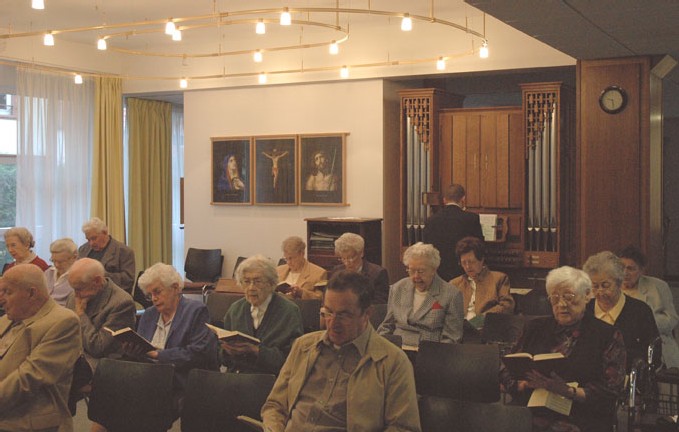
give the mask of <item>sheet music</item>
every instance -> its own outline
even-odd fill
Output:
[[[497,232],[496,227],[498,214],[480,214],[480,222],[482,229],[482,231],[485,241],[497,241]]]

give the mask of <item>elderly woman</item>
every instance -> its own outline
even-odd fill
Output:
[[[152,300],[153,306],[147,309],[139,320],[137,332],[158,349],[142,354],[161,363],[167,363],[175,365],[175,387],[178,392],[182,392],[185,386],[189,370],[196,368],[217,370],[218,366],[216,336],[204,325],[209,322],[209,315],[206,306],[200,302],[183,297],[182,290],[184,283],[183,278],[171,265],[156,263],[144,271],[138,281],[139,286]],[[124,346],[125,350],[130,354],[130,346]]]
[[[456,254],[465,273],[449,282],[462,292],[464,300],[465,319],[471,321],[488,313],[501,313],[512,314],[514,310],[514,301],[510,293],[510,285],[508,276],[503,273],[489,270],[485,263],[486,248],[483,240],[473,237],[465,237],[456,244]]]
[[[534,389],[545,389],[574,401],[569,417],[544,408],[533,408],[533,431],[571,431],[592,432],[611,431],[615,420],[615,402],[624,385],[626,355],[621,334],[617,329],[600,321],[585,312],[591,281],[583,271],[568,266],[551,270],[546,279],[546,289],[554,316],[535,319],[528,324],[514,351],[535,354],[561,352],[567,359],[561,377],[554,374],[548,377],[534,371],[528,372],[526,380],[515,381],[504,366],[501,371],[502,384],[518,403],[525,404]],[[578,388],[568,386],[567,382],[578,382]]]
[[[224,318],[224,329],[235,330],[261,340],[259,344],[244,342],[220,342],[222,349],[221,355],[223,363],[230,372],[241,372],[278,374],[286,358],[295,339],[303,334],[302,318],[298,306],[274,291],[278,281],[275,267],[269,259],[261,255],[255,255],[243,261],[236,270],[236,280],[244,290],[245,297],[231,305]]]
[[[588,258],[584,265],[583,269],[591,279],[594,298],[587,306],[588,311],[593,314],[599,319],[618,328],[623,336],[627,353],[627,365],[629,370],[637,359],[646,359],[648,346],[660,335],[651,309],[643,302],[632,297],[627,296],[622,293],[622,283],[624,279],[624,266],[622,262],[616,255],[609,251],[603,251]]]
[[[364,257],[365,240],[359,235],[352,233],[345,233],[335,240],[335,253],[340,259],[342,263],[333,269],[333,273],[345,270],[356,272],[364,275],[371,281],[374,291],[373,304],[386,304],[388,300],[389,290],[389,280],[387,270],[379,265],[368,262]]]
[[[50,266],[47,263],[36,255],[32,250],[35,245],[33,236],[29,230],[23,227],[14,227],[4,232],[4,238],[7,250],[14,259],[14,262],[5,264],[3,268],[3,273],[17,264],[26,263],[34,264],[39,267],[44,271]]]
[[[50,243],[51,261],[54,264],[45,271],[49,295],[59,304],[65,307],[68,296],[73,290],[68,281],[68,271],[78,257],[77,252],[78,247],[72,239],[68,238],[62,238]]]
[[[327,272],[322,268],[312,263],[308,262],[305,258],[305,253],[306,245],[300,237],[294,236],[285,239],[282,244],[282,249],[286,263],[276,268],[279,282],[285,282],[291,287],[285,294],[291,297],[306,299],[321,299],[323,292],[321,284],[327,280]]]
[[[392,334],[401,336],[404,346],[418,346],[421,340],[449,343],[461,342],[463,334],[463,297],[458,289],[442,280],[436,273],[440,263],[440,254],[432,245],[419,242],[405,250],[403,258],[409,277],[403,279],[394,284],[390,290],[386,317],[378,329],[379,334]]]
[[[623,293],[646,303],[652,310],[662,341],[662,356],[663,362],[667,368],[674,367],[679,367],[679,347],[673,335],[673,330],[679,322],[679,318],[674,306],[673,296],[667,283],[659,279],[645,275],[646,257],[637,247],[630,245],[621,251],[619,256],[624,266]]]

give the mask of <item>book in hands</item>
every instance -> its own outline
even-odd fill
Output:
[[[551,392],[543,388],[533,390],[533,391],[526,407],[543,407],[551,410],[563,415],[568,416],[572,408],[573,400],[553,392]],[[569,386],[577,389],[579,383],[573,382],[568,384]]]
[[[153,351],[158,350],[149,341],[129,327],[128,327],[115,331],[107,327],[103,327],[106,331],[110,332],[114,339],[121,343],[128,343],[139,346],[143,347],[145,351]]]
[[[248,343],[258,345],[261,341],[257,338],[238,331],[232,330],[226,330],[207,323],[206,322],[206,326],[215,333],[219,340],[230,343]]]
[[[548,377],[553,372],[562,377],[567,361],[563,354],[559,353],[550,353],[531,355],[530,353],[518,353],[508,354],[502,357],[503,363],[515,379],[526,379],[526,373],[532,369]]]
[[[240,415],[236,417],[236,418],[243,423],[250,427],[252,430],[261,432],[265,431],[265,430],[263,422],[245,415]]]
[[[275,291],[284,294],[288,294],[293,291],[292,290],[292,286],[289,284],[285,282],[281,282],[276,286]]]

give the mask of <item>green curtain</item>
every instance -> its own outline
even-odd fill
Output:
[[[123,172],[123,163],[122,80],[118,78],[110,78],[96,77],[95,84],[94,143],[93,148],[92,179],[91,216],[97,216],[106,222],[109,228],[109,233],[119,241],[125,242],[125,212]]]
[[[132,98],[127,98],[127,113],[129,158],[129,245],[136,253],[137,269],[144,269],[157,262],[172,263],[172,174],[171,170],[172,136],[172,107],[170,103]]]

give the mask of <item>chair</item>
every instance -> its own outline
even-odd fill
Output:
[[[184,269],[187,279],[194,283],[203,284],[212,284],[218,280],[221,276],[224,257],[221,253],[221,249],[203,249],[189,248],[186,255]]]
[[[370,317],[370,321],[373,327],[377,329],[384,319],[387,313],[387,304],[373,304],[373,311]]]
[[[247,257],[239,256],[237,259],[235,264],[234,267],[232,275],[232,279],[236,279],[236,271],[238,267]]]
[[[171,426],[173,419],[172,411],[174,366],[170,364],[159,364],[123,361],[107,358],[101,358],[93,377],[88,414],[89,419],[102,425],[110,432],[126,432],[130,431],[143,432],[165,432]]]
[[[260,374],[247,374],[223,373],[194,369],[189,372],[184,408],[181,419],[181,432],[240,432],[250,431],[249,427],[237,420],[235,416],[244,415],[260,420],[260,410],[272,388],[276,379],[274,375]]]
[[[484,325],[481,331],[481,338],[484,343],[495,343],[499,345],[501,354],[508,352],[516,343],[522,335],[525,321],[523,315],[518,315],[498,313],[487,313],[485,316]]]
[[[318,299],[301,299],[293,298],[292,301],[297,304],[301,312],[304,332],[307,333],[320,330],[320,313],[321,301]]]
[[[221,328],[223,328],[225,314],[233,303],[244,297],[240,294],[213,292],[207,296],[206,304],[210,319],[210,323]]]
[[[133,286],[131,294],[135,303],[137,311],[137,316],[141,316],[145,309],[153,305],[152,301],[147,297],[143,291],[139,286],[139,280],[145,271],[141,269],[138,273]]]
[[[546,292],[544,288],[534,288],[528,294],[514,297],[516,301],[516,307],[515,314],[534,315],[552,315],[552,307],[547,298]]]
[[[530,432],[532,428],[532,415],[529,408],[516,406],[504,405],[500,403],[482,403],[457,400],[432,396],[422,396],[418,403],[422,430],[429,432],[456,432],[479,431],[508,432]]]
[[[441,343],[429,341],[421,341],[415,363],[415,378],[417,393],[421,395],[434,396],[476,402],[497,402],[500,398],[499,369],[500,365],[499,350],[496,345],[456,344]]]

